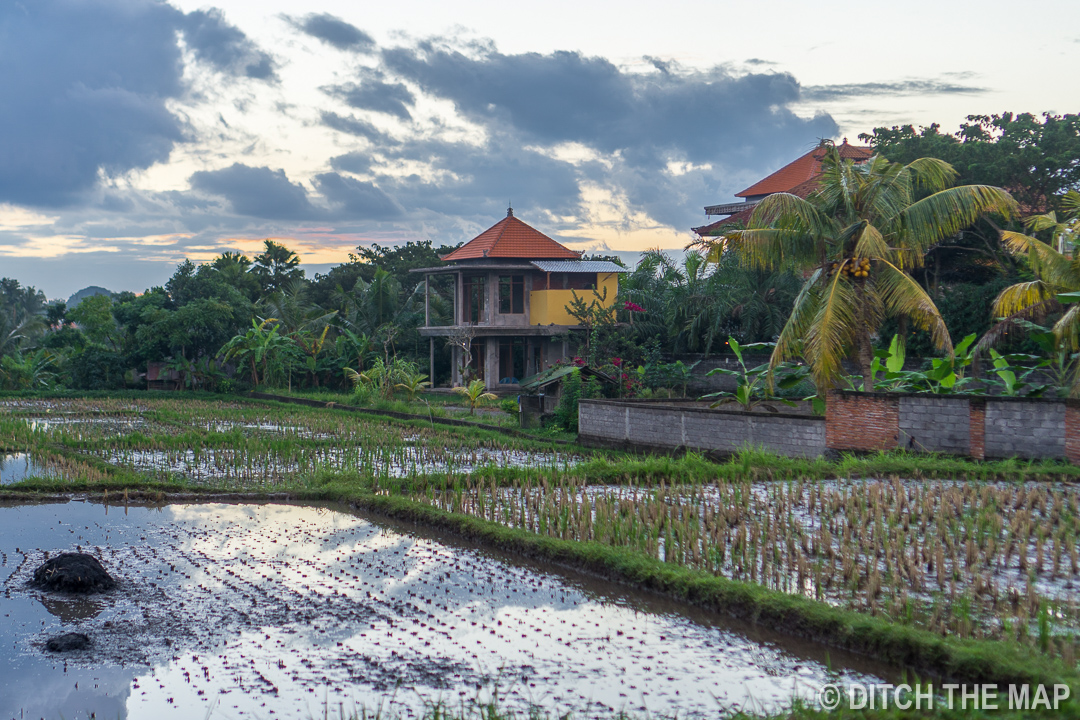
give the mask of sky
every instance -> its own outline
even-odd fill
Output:
[[[518,217],[574,249],[632,254],[651,247],[682,249],[705,219],[704,205],[734,201],[737,192],[813,147],[823,138],[852,140],[878,126],[939,123],[951,132],[970,114],[1079,112],[1074,70],[1080,63],[1080,4],[1071,0],[969,3],[944,0],[890,4],[839,1],[748,3],[690,0],[604,2],[559,0],[527,5],[490,1],[218,0],[212,4],[186,0],[3,0],[0,17],[0,276],[14,277],[59,299],[89,284],[136,292],[165,281],[184,257],[203,262],[228,249],[255,254],[268,237],[296,249],[310,275],[345,260],[359,246],[430,239],[436,246],[467,241],[503,217],[511,202]]]

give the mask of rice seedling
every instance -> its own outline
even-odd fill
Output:
[[[1072,559],[1080,550],[1079,490],[1073,485],[1042,483],[972,483],[922,480],[736,482],[591,485],[586,475],[571,470],[557,477],[527,474],[502,487],[492,478],[462,478],[450,489],[429,488],[413,497],[452,512],[464,513],[559,539],[596,542],[631,549],[659,560],[818,599],[937,631],[966,637],[1038,639],[1038,646],[1063,656],[1075,652],[1073,633],[1080,627],[1080,611],[1074,587],[1080,580]]]
[[[21,402],[15,411],[0,420],[0,438],[9,437],[12,448],[53,448],[140,472],[156,481],[174,480],[218,487],[264,487],[300,482],[323,473],[348,473],[372,482],[437,473],[463,474],[484,467],[540,467],[563,471],[581,458],[576,453],[556,451],[538,443],[491,433],[464,432],[457,428],[419,424],[408,425],[318,409],[284,408],[247,403],[194,401],[187,399],[157,398],[136,404],[115,401],[81,400]]]

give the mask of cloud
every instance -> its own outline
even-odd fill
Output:
[[[332,168],[336,170],[359,174],[365,174],[369,172],[373,165],[373,159],[369,153],[359,152],[352,152],[331,158],[330,164]]]
[[[865,83],[813,86],[805,87],[803,95],[805,100],[817,102],[844,99],[850,97],[877,96],[889,96],[959,94],[978,94],[988,92],[989,88],[960,84],[952,81],[928,79],[910,79],[901,81],[885,83]],[[958,79],[966,79],[969,75],[965,73],[954,76]]]
[[[267,57],[215,11],[184,14],[169,5],[149,0],[110,1],[106,0],[37,0],[0,3],[0,98],[0,201],[32,206],[59,207],[79,202],[105,176],[116,176],[166,161],[175,145],[190,140],[191,129],[168,107],[168,101],[183,97],[186,90],[178,34],[182,33],[196,56],[222,72],[267,78],[271,67]]]
[[[531,140],[548,143],[581,142],[604,152],[632,152],[640,155],[676,152],[692,160],[715,159],[751,148],[767,149],[792,136],[811,137],[836,133],[836,126],[827,117],[800,118],[788,107],[802,98],[799,83],[787,73],[750,73],[736,76],[721,66],[702,72],[683,71],[667,62],[655,73],[633,73],[619,68],[608,60],[572,52],[506,55],[493,50],[471,55],[425,42],[416,48],[396,48],[383,52],[386,66],[433,95],[450,100],[460,112],[477,123],[514,128]]]
[[[200,171],[193,174],[190,179],[192,187],[196,190],[226,199],[236,213],[266,219],[289,220],[306,220],[316,218],[320,213],[310,202],[303,186],[290,182],[283,170],[272,170],[267,167],[251,167],[236,162],[229,167],[212,171]]]
[[[276,80],[275,64],[270,55],[262,51],[239,29],[227,23],[222,12],[217,9],[193,11],[182,18],[179,24],[189,47],[200,57],[220,71],[262,80]]]
[[[320,192],[332,203],[340,207],[335,214],[342,220],[348,221],[369,220],[381,220],[399,217],[404,214],[402,208],[389,196],[370,182],[358,180],[335,173],[324,173],[315,176],[315,183]]]
[[[461,116],[483,128],[489,136],[500,136],[499,150],[505,154],[479,161],[476,156],[491,156],[490,148],[473,147],[471,153],[451,144],[436,147],[405,144],[403,152],[433,149],[432,164],[457,177],[492,173],[499,181],[485,184],[500,195],[534,195],[565,208],[575,205],[585,182],[619,199],[635,212],[644,210],[654,220],[677,228],[686,224],[687,213],[697,213],[706,201],[736,192],[742,179],[770,171],[804,151],[819,138],[836,136],[839,127],[829,115],[799,116],[792,107],[807,98],[792,74],[772,72],[737,73],[723,66],[697,71],[647,57],[655,72],[640,73],[621,68],[606,59],[573,52],[502,54],[492,46],[452,47],[440,41],[425,41],[415,46],[386,49],[382,54],[384,72],[415,85],[428,96],[450,101]],[[546,156],[546,163],[530,157],[528,172],[501,172],[511,158],[526,159],[515,146]],[[559,160],[560,147],[581,146],[595,156],[587,162]],[[520,192],[525,183],[534,193]],[[689,169],[672,172],[673,166]],[[489,161],[493,167],[477,167]]]
[[[579,174],[573,165],[534,149],[525,148],[513,135],[497,134],[488,138],[483,145],[434,139],[413,140],[383,152],[386,166],[392,170],[403,162],[425,162],[428,172],[424,175],[412,174],[404,176],[374,168],[370,171],[376,178],[380,187],[397,199],[404,207],[417,211],[424,210],[453,218],[483,219],[497,217],[505,210],[507,201],[512,199],[516,207],[539,214],[570,215],[580,212],[582,199]]]
[[[352,135],[365,138],[369,140],[385,140],[386,136],[371,123],[351,116],[344,116],[328,111],[321,111],[320,116],[321,122],[328,127]]]
[[[347,22],[337,17],[327,13],[311,13],[300,19],[286,16],[286,20],[297,29],[306,34],[322,41],[340,50],[350,50],[358,52],[367,52],[374,48],[375,44],[371,36]]]
[[[323,88],[324,92],[333,97],[356,109],[370,110],[391,115],[407,121],[413,119],[409,109],[415,102],[414,94],[402,83],[388,83],[376,76],[365,79],[361,84],[351,83]]]

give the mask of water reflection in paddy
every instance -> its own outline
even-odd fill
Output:
[[[404,528],[374,523],[346,512],[287,505],[179,505],[121,508],[75,502],[0,507],[0,573],[4,594],[0,641],[8,650],[0,661],[0,714],[4,717],[183,717],[320,716],[326,707],[368,707],[405,715],[421,712],[426,703],[443,701],[453,705],[490,695],[496,682],[504,702],[520,707],[536,702],[553,711],[606,716],[613,710],[670,715],[713,715],[722,707],[778,707],[797,695],[810,696],[829,676],[819,650],[744,635],[714,623],[716,619],[607,584],[550,572]],[[118,591],[79,600],[30,591],[24,584],[45,551],[77,548],[96,553],[120,581]],[[88,633],[96,644],[91,651],[55,656],[41,650],[46,637],[75,630]],[[870,679],[852,670],[835,673],[843,680]]]
[[[48,474],[45,466],[37,462],[27,453],[12,453],[6,454],[0,453],[0,485],[10,484],[20,482],[30,477],[39,477]]]

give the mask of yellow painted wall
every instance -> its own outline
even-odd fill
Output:
[[[571,304],[574,292],[588,304],[595,299],[591,290],[550,289],[552,290],[535,290],[530,293],[530,325],[575,325],[579,322],[565,310]],[[618,291],[618,273],[599,273],[597,293],[603,296],[606,287],[606,296],[605,305],[610,306],[614,304]]]

